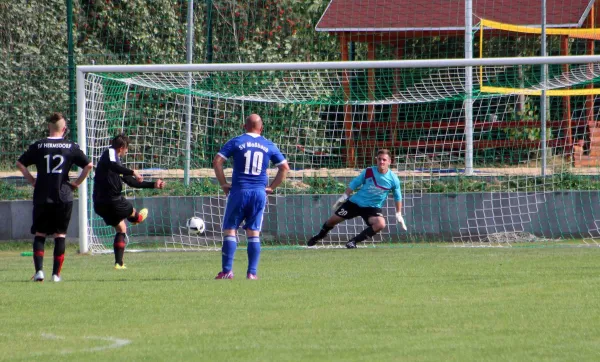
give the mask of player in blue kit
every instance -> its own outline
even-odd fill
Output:
[[[407,230],[402,214],[402,199],[400,182],[396,174],[389,169],[391,162],[391,156],[389,150],[382,149],[377,152],[377,166],[370,167],[362,171],[357,177],[352,180],[342,196],[336,202],[333,206],[334,214],[324,223],[320,232],[307,242],[307,246],[313,246],[322,239],[340,222],[359,216],[363,218],[368,227],[346,243],[346,247],[350,249],[356,248],[356,243],[365,241],[368,237],[372,237],[385,228],[386,222],[381,208],[386,200],[389,193],[392,192],[394,197],[396,210],[396,217],[403,229]],[[359,189],[357,193],[351,196],[355,189]]]
[[[223,224],[224,239],[222,249],[222,271],[218,273],[215,279],[233,279],[233,261],[237,245],[236,232],[240,225],[245,222],[243,227],[246,231],[248,242],[247,252],[248,260],[247,279],[258,279],[257,271],[260,255],[260,234],[267,197],[286,177],[289,167],[285,158],[274,143],[261,136],[263,129],[263,123],[261,117],[255,113],[246,118],[244,128],[247,133],[229,140],[221,149],[214,159],[213,164],[215,175],[221,187],[227,196],[227,200]],[[232,184],[227,183],[223,169],[224,162],[231,158],[233,162]],[[267,171],[270,161],[279,169],[273,181],[268,185]]]

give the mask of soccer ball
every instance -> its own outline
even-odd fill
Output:
[[[192,217],[187,220],[186,225],[190,234],[202,234],[205,230],[205,224],[203,220],[201,218],[197,217]]]

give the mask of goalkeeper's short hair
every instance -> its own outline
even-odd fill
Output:
[[[387,155],[392,159],[393,158],[391,152],[387,149],[379,149],[376,156],[378,156],[382,154]]]

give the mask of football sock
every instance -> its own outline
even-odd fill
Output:
[[[127,220],[131,222],[141,222],[141,218],[139,212],[136,210],[134,215],[132,216],[127,217]]]
[[[66,242],[64,237],[55,237],[54,255],[54,259],[52,275],[57,275],[61,275],[60,274],[64,260],[65,249],[66,247]]]
[[[325,222],[322,226],[321,230],[319,232],[316,236],[318,239],[322,239],[327,236],[327,235],[333,228],[326,225],[326,223]]]
[[[113,243],[115,258],[115,263],[118,264],[122,266],[124,262],[123,261],[124,252],[125,248],[125,233],[123,233],[117,232],[114,239],[114,245]]]
[[[256,275],[257,273],[257,268],[259,263],[261,248],[260,241],[260,237],[248,237],[248,244],[247,248],[248,260],[248,268],[247,272]]]
[[[36,236],[34,237],[33,248],[33,259],[36,273],[37,272],[43,269],[44,248],[45,246],[45,237],[41,236]]]
[[[355,241],[356,242],[361,242],[365,240],[369,237],[371,237],[377,234],[370,225],[369,227],[364,230],[353,238],[351,240]]]
[[[237,240],[235,236],[225,236],[224,238],[222,250],[222,271],[226,273],[232,270],[234,257],[236,251],[237,245]]]

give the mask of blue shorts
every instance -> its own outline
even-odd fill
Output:
[[[238,229],[242,222],[245,221],[243,228],[251,230],[260,231],[262,226],[264,210],[266,205],[266,193],[265,189],[244,189],[240,190],[232,190],[228,196],[222,226],[223,230],[233,229],[234,230]]]

